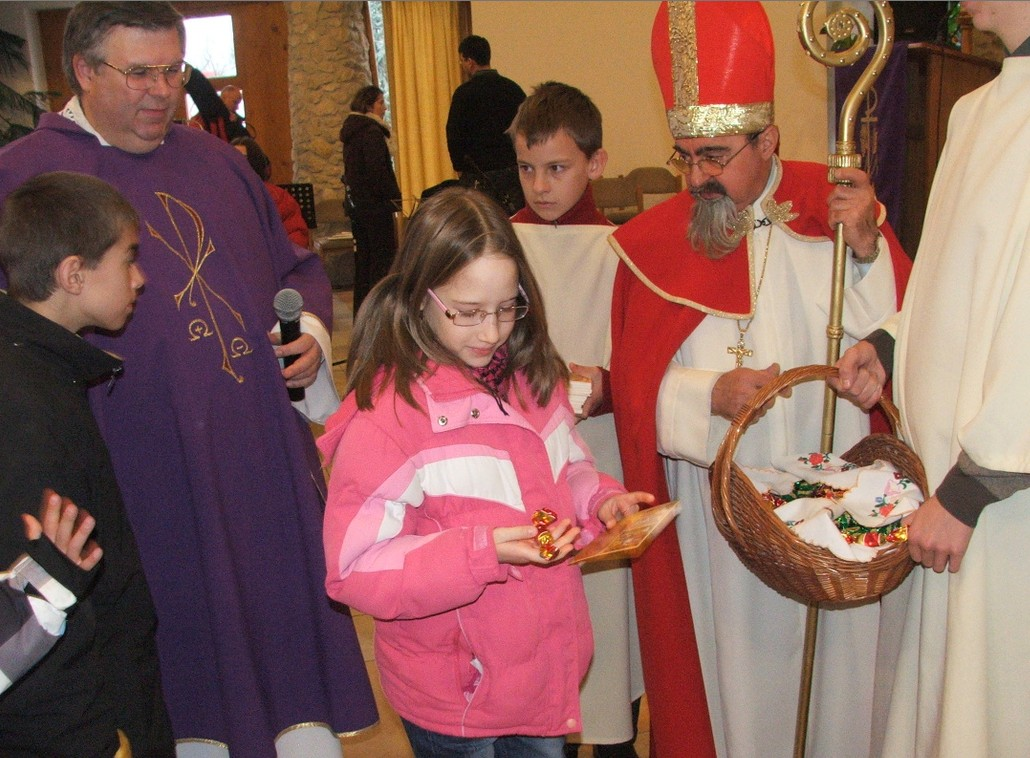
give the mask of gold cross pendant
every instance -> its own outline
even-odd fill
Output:
[[[753,354],[753,350],[746,348],[744,340],[744,333],[740,332],[736,346],[727,347],[727,353],[735,355],[736,367],[743,367],[743,362],[745,357],[751,357]]]

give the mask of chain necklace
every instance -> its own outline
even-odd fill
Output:
[[[754,222],[754,228],[767,225],[770,227],[764,252],[761,273],[757,286],[754,291],[753,301],[754,305],[751,317],[747,319],[746,323],[742,323],[742,319],[736,319],[738,338],[736,345],[727,347],[727,353],[735,356],[736,368],[742,367],[744,358],[753,356],[753,350],[746,348],[745,343],[745,337],[752,323],[757,311],[758,299],[765,277],[772,234],[772,227],[767,218]]]

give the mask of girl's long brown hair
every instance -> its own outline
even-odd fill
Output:
[[[529,314],[516,322],[507,343],[508,356],[506,378],[521,370],[526,374],[535,403],[545,406],[557,385],[568,380],[568,370],[548,336],[542,298],[523,251],[505,212],[493,200],[474,190],[452,188],[439,192],[421,204],[408,223],[403,243],[389,275],[374,288],[363,303],[355,323],[348,360],[349,374],[346,392],[355,392],[358,408],[369,409],[392,381],[398,394],[411,406],[418,408],[410,385],[427,370],[428,361],[468,369],[463,362],[440,343],[422,312],[428,299],[427,289],[441,287],[469,263],[486,254],[504,255],[515,261],[520,284],[528,300]]]

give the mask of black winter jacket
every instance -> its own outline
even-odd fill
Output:
[[[344,175],[349,201],[356,213],[393,213],[398,207],[395,201],[399,201],[401,196],[386,140],[391,132],[377,120],[367,114],[351,113],[345,120],[338,136],[343,144]]]
[[[0,565],[6,566],[27,549],[20,513],[37,514],[43,488],[48,486],[90,512],[96,520],[94,536],[105,552],[93,587],[69,615],[66,633],[44,659],[0,697],[0,756],[111,757],[118,748],[117,728],[128,733],[135,756],[173,758],[174,745],[161,691],[155,638],[156,615],[109,456],[85,395],[88,385],[120,374],[122,362],[0,292],[0,531]]]

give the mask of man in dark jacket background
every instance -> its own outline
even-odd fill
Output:
[[[462,40],[458,48],[462,69],[470,78],[458,87],[453,94],[446,127],[447,145],[453,167],[463,185],[477,188],[493,197],[512,214],[523,207],[524,201],[516,167],[516,157],[510,140],[505,133],[526,95],[518,84],[490,67],[491,51],[489,42],[481,36],[471,35]]]

